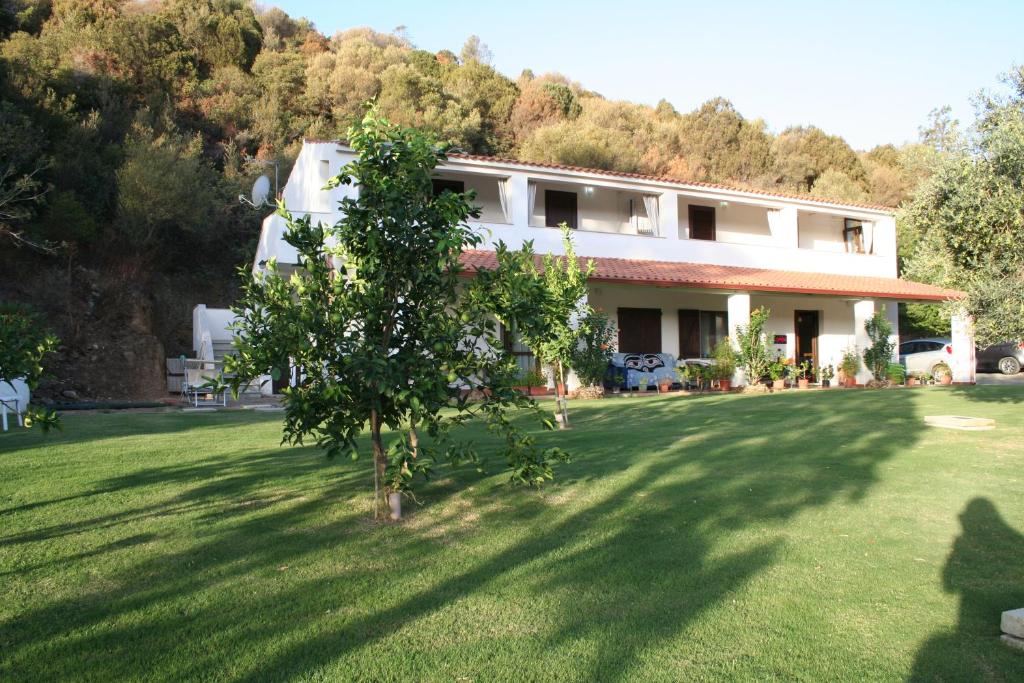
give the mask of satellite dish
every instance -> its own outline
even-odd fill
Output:
[[[267,201],[270,191],[270,179],[265,175],[261,175],[254,183],[251,192],[251,201],[254,206],[263,206]]]

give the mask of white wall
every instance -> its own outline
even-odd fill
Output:
[[[545,227],[546,214],[545,191],[549,190],[575,192],[577,196],[578,229],[585,231],[637,235],[637,229],[630,217],[629,200],[634,200],[634,215],[642,217],[641,226],[650,225],[646,222],[647,216],[642,194],[611,188],[586,185],[538,182],[535,207],[529,221],[532,227]]]
[[[715,209],[715,224],[716,242],[736,244],[771,246],[775,245],[775,238],[770,231],[768,220],[768,209],[764,207],[726,202],[726,206],[712,205]],[[690,233],[689,218],[689,206],[692,204],[700,206],[710,206],[706,203],[692,202],[681,196],[678,200],[679,204],[677,234],[679,239],[687,239]]]

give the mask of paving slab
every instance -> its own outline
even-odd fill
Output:
[[[1001,637],[1001,641],[1005,644],[1016,649],[1024,650],[1024,639],[1020,638],[1007,634],[1003,634]]]
[[[953,415],[937,415],[935,416],[925,416],[924,420],[926,425],[936,427],[959,430],[972,431],[990,430],[995,428],[995,419]]]
[[[1007,634],[1020,638],[1024,638],[1024,608],[1004,611],[1001,616],[1001,621],[1000,626],[1002,631]]]

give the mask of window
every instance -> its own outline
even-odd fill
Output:
[[[847,254],[848,253],[864,254],[864,243],[862,222],[854,219],[845,219],[844,224],[843,236]]]
[[[326,181],[330,179],[330,164],[329,160],[320,160],[319,165],[319,176],[320,180]]]
[[[454,193],[463,193],[465,190],[465,183],[460,180],[440,179],[436,178],[432,180],[432,190],[435,197],[440,196],[443,192],[448,191]]]
[[[689,214],[690,238],[695,239],[714,241],[716,239],[715,230],[715,207],[689,205]]]
[[[714,348],[719,342],[727,336],[728,324],[727,311],[703,311],[687,309],[679,309],[680,358],[708,358],[712,356]]]
[[[510,329],[502,324],[501,333],[502,344],[505,350],[514,356],[516,363],[519,368],[521,375],[532,372],[538,368],[536,358],[532,350],[522,343],[515,329]]]
[[[643,308],[618,308],[618,335],[619,353],[662,353],[661,325],[661,309]]]
[[[577,229],[577,194],[573,192],[545,190],[545,227],[557,227],[563,222],[573,229]]]

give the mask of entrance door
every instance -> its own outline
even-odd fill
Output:
[[[661,309],[641,308],[618,308],[618,333],[619,353],[662,353],[661,324]]]
[[[796,310],[795,315],[795,359],[798,364],[806,360],[810,362],[812,375],[817,375],[818,361],[819,311]]]

